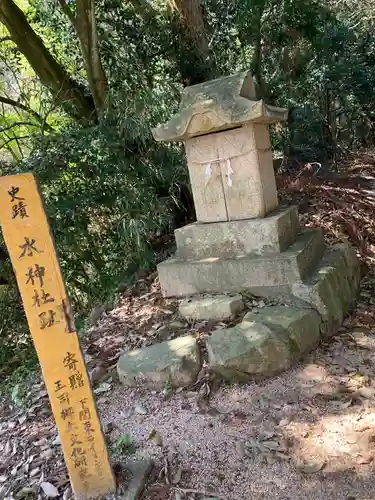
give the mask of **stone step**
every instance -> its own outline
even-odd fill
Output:
[[[225,257],[232,257],[243,254],[253,253],[257,255],[279,253],[285,251],[295,240],[300,229],[297,206],[280,208],[264,218],[240,220],[227,222],[205,223],[193,223],[175,231],[175,236],[177,247],[177,256],[184,258]]]
[[[233,258],[212,257],[197,259],[191,258],[173,257],[158,265],[158,271],[162,292],[165,297],[178,297],[189,296],[202,293],[217,293],[238,292],[244,289],[257,294],[261,289],[275,291],[278,287],[289,286],[305,278],[322,256],[325,248],[323,235],[320,229],[307,229],[299,234],[295,242],[287,251],[270,255],[256,256],[252,254],[244,254]]]

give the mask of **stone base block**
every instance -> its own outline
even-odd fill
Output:
[[[196,223],[188,225],[175,231],[175,235],[177,246],[177,256],[191,258],[199,257],[200,258],[220,256],[225,257],[230,257],[243,254],[269,254],[283,252],[294,242],[299,230],[299,223],[297,207],[288,207],[274,212],[265,218],[241,220],[228,222],[219,222],[206,224]]]
[[[312,309],[301,309],[294,307],[277,306],[264,308],[259,314],[251,313],[247,314],[242,323],[232,328],[215,331],[207,341],[208,355],[211,369],[228,381],[245,381],[254,376],[267,376],[275,374],[290,367],[293,362],[299,359],[301,355],[311,350],[318,345],[320,338],[320,327],[321,319],[318,313]]]
[[[117,368],[119,379],[123,384],[131,387],[135,387],[140,385],[159,390],[163,389],[166,383],[170,384],[173,387],[180,387],[188,385],[194,381],[201,367],[200,358],[200,351],[195,339],[191,336],[184,336],[170,341],[144,348],[128,352],[122,355],[118,361]]]
[[[318,229],[308,229],[301,233],[297,238],[295,243],[286,251],[280,254],[275,254],[264,256],[255,256],[251,254],[246,254],[231,258],[214,257],[199,259],[186,259],[179,257],[174,257],[158,265],[158,271],[162,292],[165,297],[180,297],[206,293],[224,293],[239,292],[243,290],[251,291],[263,287],[273,288],[286,286],[302,280],[307,276],[324,252],[324,242],[322,232]]]
[[[360,264],[353,248],[348,244],[339,244],[326,251],[310,279],[304,282],[293,283],[292,290],[294,301],[298,300],[317,310],[321,316],[323,322],[322,326],[326,335],[333,335],[341,325],[345,316],[354,305],[360,284]]]
[[[188,319],[195,320],[207,320],[222,321],[228,319],[242,311],[244,308],[244,304],[241,296],[239,295],[232,297],[225,295],[216,295],[218,296],[196,297],[184,300],[183,300],[179,306],[180,315]]]

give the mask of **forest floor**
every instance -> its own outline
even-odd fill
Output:
[[[165,390],[161,392],[125,388],[116,381],[114,368],[119,355],[124,350],[147,345],[189,332],[206,337],[216,325],[201,322],[192,326],[177,316],[177,302],[162,299],[155,273],[139,280],[133,288],[125,292],[115,310],[104,312],[82,340],[87,364],[92,378],[105,433],[115,465],[135,458],[152,457],[154,466],[141,500],[196,500],[209,499],[246,500],[287,500],[373,500],[375,485],[375,204],[373,197],[375,157],[368,154],[345,163],[334,176],[317,177],[307,165],[303,173],[278,175],[279,190],[286,203],[299,203],[302,224],[323,227],[328,244],[347,238],[354,244],[363,263],[364,277],[356,310],[349,315],[337,335],[323,344],[292,370],[262,382],[228,386],[215,384],[208,367],[200,374],[197,384],[181,391]],[[71,493],[58,435],[49,406],[47,394],[38,373],[27,387],[27,397],[19,401],[4,398],[0,405],[0,499],[45,498],[40,486],[42,481],[58,489],[52,491],[65,500],[69,500]],[[134,443],[126,452],[118,450],[119,439],[125,436]],[[261,301],[255,298],[247,304],[262,307]]]

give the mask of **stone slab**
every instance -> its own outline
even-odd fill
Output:
[[[264,308],[259,314],[251,313],[246,315],[242,323],[232,328],[215,331],[207,341],[207,347],[210,366],[213,371],[225,379],[232,382],[245,381],[254,376],[270,376],[288,368],[304,354],[316,347],[320,339],[320,327],[321,319],[318,313],[312,309],[300,309],[296,307],[276,306]]]
[[[195,320],[215,320],[220,321],[228,319],[244,310],[244,304],[241,296],[237,295],[232,297],[227,295],[218,295],[214,296],[189,298],[182,301],[179,306],[180,315],[188,319]]]
[[[170,384],[173,387],[182,387],[187,385],[194,381],[201,367],[200,356],[200,351],[196,341],[192,336],[184,336],[165,342],[148,347],[127,352],[120,357],[117,366],[118,373],[120,382],[127,386],[134,387],[141,385],[156,389],[163,389],[166,383]]]
[[[125,466],[126,471],[129,473],[129,477],[127,486],[124,492],[121,497],[122,500],[138,500],[142,493],[145,486],[152,467],[152,461],[149,459],[145,459],[143,460],[139,460],[127,463]]]
[[[264,255],[283,252],[294,242],[299,230],[298,208],[293,206],[286,208],[279,209],[265,218],[203,224],[197,223],[190,224],[175,231],[175,236],[177,247],[177,255],[181,257],[192,258],[198,257],[202,258],[219,256],[228,257],[244,254]]]
[[[310,279],[303,282],[298,282],[292,285],[292,292],[295,301],[298,300],[317,310],[321,316],[323,321],[322,326],[325,335],[333,335],[341,325],[345,316],[354,305],[359,288],[360,282],[360,263],[353,248],[348,244],[339,244],[326,251]]]
[[[186,259],[179,257],[174,257],[158,265],[158,271],[162,292],[165,297],[180,297],[206,293],[237,293],[243,290],[250,291],[263,287],[274,288],[292,284],[305,278],[322,255],[324,251],[324,242],[322,232],[318,229],[309,229],[302,232],[297,238],[294,244],[284,253],[264,256],[255,256],[251,254],[246,254],[231,258],[212,257],[200,259]]]

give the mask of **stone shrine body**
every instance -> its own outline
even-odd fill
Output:
[[[157,266],[163,296],[183,298],[179,308],[180,315],[192,320],[225,320],[244,309],[242,294],[264,297],[264,307],[249,311],[234,327],[214,330],[206,341],[209,365],[215,374],[230,381],[246,380],[250,377],[272,375],[287,368],[304,354],[318,345],[321,339],[336,332],[355,300],[360,280],[359,262],[353,249],[346,243],[326,248],[321,230],[300,228],[297,207],[279,207],[268,126],[287,119],[287,110],[271,106],[256,98],[254,83],[250,73],[246,72],[187,88],[183,91],[180,112],[166,123],[152,130],[157,141],[184,141],[197,218],[197,222],[175,230],[177,249],[176,255]],[[202,364],[200,351],[195,338],[190,334],[164,343],[124,354],[117,365],[120,379],[129,386],[140,383],[155,387],[167,382],[173,386],[184,386],[194,382]],[[273,305],[267,306],[270,298]]]

